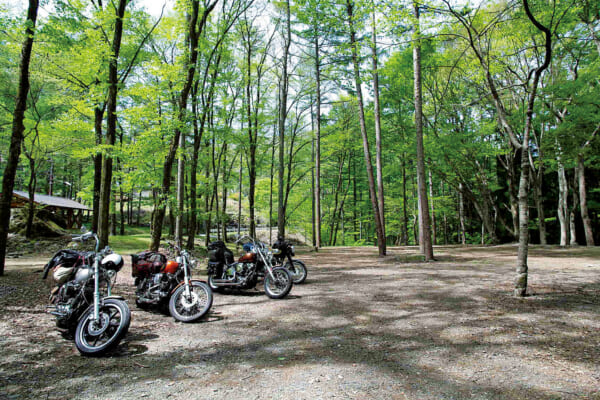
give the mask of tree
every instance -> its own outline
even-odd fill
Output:
[[[12,126],[12,131],[8,161],[4,172],[2,184],[2,196],[0,199],[0,277],[4,274],[5,261],[7,240],[11,210],[12,195],[14,186],[14,181],[19,160],[25,127],[23,123],[27,106],[27,98],[30,86],[29,79],[29,69],[35,33],[35,29],[39,4],[38,0],[29,0],[26,23],[25,24],[25,37],[23,41],[20,61],[19,66],[19,82]]]

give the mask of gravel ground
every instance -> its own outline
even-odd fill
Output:
[[[120,346],[108,357],[93,359],[81,357],[71,340],[64,339],[54,327],[53,317],[43,312],[51,283],[41,281],[39,271],[48,258],[9,259],[6,275],[0,279],[0,399],[302,399],[600,399],[600,249],[536,247],[530,252],[530,297],[518,299],[511,296],[516,250],[514,246],[490,247],[436,247],[437,263],[418,263],[417,248],[391,248],[389,257],[378,258],[374,248],[330,248],[297,256],[308,263],[309,275],[306,284],[295,286],[285,300],[270,300],[261,289],[229,294],[215,294],[213,309],[207,318],[196,324],[180,324],[164,313],[141,311],[134,306],[130,266],[123,267],[115,292],[125,295],[133,312],[130,331]]]

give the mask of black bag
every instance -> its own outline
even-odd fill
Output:
[[[230,264],[233,263],[233,254],[225,245],[223,241],[214,241],[207,246],[208,252],[208,256],[209,262],[214,263]]]
[[[83,253],[73,250],[65,249],[63,250],[59,250],[44,267],[42,279],[46,279],[47,276],[50,270],[51,269],[60,264],[68,268],[75,267],[78,263],[82,263],[84,261],[84,257]]]

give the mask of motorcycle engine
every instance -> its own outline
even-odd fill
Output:
[[[161,273],[157,273],[149,277],[138,282],[138,287],[137,294],[141,297],[151,301],[152,303],[157,302],[161,299],[168,296],[171,285],[170,278],[168,274]]]

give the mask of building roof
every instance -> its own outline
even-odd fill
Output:
[[[76,201],[65,198],[53,196],[46,195],[35,193],[34,196],[34,202],[43,205],[55,207],[60,208],[71,209],[75,209],[87,211],[91,211],[91,209],[84,205]],[[19,197],[29,200],[29,196],[27,192],[19,191],[14,191],[12,195]]]

